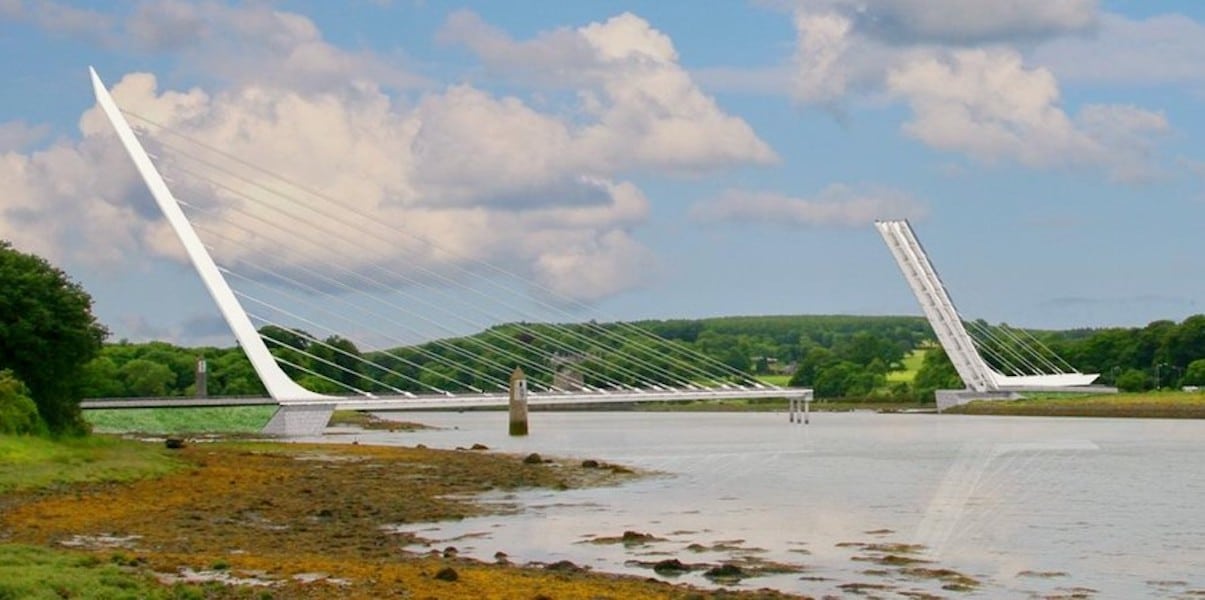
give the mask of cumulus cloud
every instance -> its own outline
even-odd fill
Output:
[[[369,51],[349,51],[327,41],[315,23],[304,15],[276,9],[270,4],[253,3],[245,6],[231,6],[217,2],[187,2],[183,0],[142,2],[121,26],[122,36],[139,50],[177,53],[196,69],[234,83],[276,84],[298,90],[325,90],[348,84],[372,85],[403,89],[425,84],[425,79],[398,65],[402,57],[383,58]]]
[[[950,2],[899,0],[865,3],[842,0],[804,0],[796,4],[795,21],[798,39],[793,65],[795,70],[793,96],[799,103],[840,109],[852,99],[872,99],[876,102],[903,102],[913,111],[902,131],[933,148],[962,153],[987,164],[1015,163],[1034,168],[1100,168],[1118,181],[1139,181],[1153,177],[1158,138],[1171,128],[1162,114],[1132,106],[1114,105],[1084,105],[1072,114],[1063,104],[1057,79],[1050,69],[1026,65],[1019,51],[999,41],[1044,38],[1092,29],[1101,21],[1096,2],[1076,0],[1057,2],[1022,0],[985,3],[974,10],[959,9]]]
[[[928,212],[924,205],[905,193],[880,186],[832,184],[811,198],[797,198],[771,192],[744,190],[729,190],[716,198],[698,203],[692,208],[691,215],[695,220],[706,222],[736,222],[772,224],[795,227],[839,226],[844,227],[861,227],[882,219],[921,218]]]
[[[134,73],[114,87],[114,96],[137,123],[148,124],[146,140],[175,186],[177,195],[195,210],[191,216],[214,251],[230,265],[279,270],[293,277],[315,277],[313,271],[358,270],[384,263],[396,263],[395,274],[411,280],[450,261],[470,264],[479,260],[510,263],[548,287],[591,299],[627,289],[653,261],[630,236],[629,229],[645,219],[648,199],[632,184],[584,175],[574,177],[566,164],[554,160],[561,146],[545,146],[546,128],[556,130],[557,120],[523,108],[512,99],[496,99],[461,85],[427,97],[412,108],[397,105],[385,94],[307,95],[277,88],[244,87],[215,93],[158,91],[154,76]],[[143,242],[157,253],[180,257],[178,244],[166,226],[156,222],[143,232]],[[108,137],[96,108],[81,121],[85,136]],[[314,193],[340,201],[336,212],[319,213],[305,207],[322,205]],[[288,184],[265,177],[258,169],[287,175]],[[255,157],[255,170],[229,157]],[[297,211],[280,211],[281,204],[297,203]],[[438,247],[424,245],[419,238],[438,240]],[[333,247],[322,240],[349,240]]]
[[[22,121],[11,121],[4,123],[0,123],[0,152],[13,151],[18,151],[43,139],[49,133],[49,127],[44,125],[30,125]]]
[[[108,15],[93,10],[75,7],[50,0],[27,1],[17,0],[0,0],[0,17],[27,22],[51,33],[108,45],[116,42],[113,34],[114,19]]]
[[[848,17],[853,28],[863,35],[894,44],[938,43],[943,44],[968,44],[1039,39],[1092,29],[1100,19],[1099,0],[997,0],[976,3],[971,11],[964,0],[796,0],[786,4],[792,9],[812,13],[834,13]]]
[[[439,35],[444,42],[464,44],[496,73],[523,81],[572,89],[580,96],[579,119],[585,123],[571,132],[582,153],[577,158],[586,169],[616,170],[634,168],[654,168],[692,171],[745,163],[772,164],[778,157],[744,120],[724,112],[711,97],[706,95],[680,63],[671,39],[631,12],[575,29],[563,28],[537,35],[531,40],[517,41],[468,12],[453,13]]]
[[[1053,167],[1083,165],[1103,166],[1117,179],[1132,180],[1148,175],[1149,136],[1167,131],[1168,125],[1163,115],[1130,106],[1110,105],[1085,105],[1073,119],[1060,106],[1059,89],[1053,74],[1042,68],[1032,69],[1024,66],[1019,52],[1004,49],[986,50],[957,50],[947,57],[932,57],[916,60],[892,69],[886,80],[889,92],[909,103],[914,115],[904,126],[905,132],[933,147],[962,152],[985,162],[1012,160],[1031,167]]]
[[[194,65],[223,83],[188,89],[160,89],[158,78],[144,72],[125,75],[112,92],[135,126],[212,251],[223,263],[256,277],[263,266],[313,284],[340,270],[389,269],[384,284],[401,285],[484,260],[531,277],[542,287],[591,301],[642,284],[657,267],[656,256],[631,234],[648,216],[649,200],[625,175],[649,170],[699,172],[731,165],[773,161],[774,154],[741,119],[726,114],[680,67],[670,39],[631,14],[519,43],[500,33],[492,43],[519,52],[546,39],[570,39],[593,67],[591,78],[561,82],[581,102],[572,109],[537,107],[521,97],[498,96],[469,84],[385,91],[390,77],[378,70],[379,56],[346,52],[326,42],[310,20],[261,5],[247,7],[169,2],[140,5],[122,26],[143,47],[197,55]],[[0,158],[0,193],[13,200],[0,208],[0,234],[51,258],[114,267],[144,252],[183,260],[181,249],[146,193],[98,108],[80,117],[80,140],[59,140],[39,152],[22,153],[19,145],[32,135],[25,126],[7,125],[9,148]],[[203,60],[199,56],[222,45],[273,77],[250,78]],[[321,214],[307,207],[336,198],[341,207]]]

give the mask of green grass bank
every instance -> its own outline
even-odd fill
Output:
[[[115,433],[134,432],[154,434],[239,433],[254,433],[260,431],[268,422],[275,410],[276,406],[238,406],[230,407],[164,408],[130,409],[101,409],[84,411],[84,417],[93,427],[94,431],[101,433]]]
[[[1092,417],[1142,418],[1205,418],[1205,393],[1167,391],[1162,392],[1130,393],[1086,396],[1060,395],[1037,396],[1013,401],[987,401],[975,402],[946,410],[947,413],[977,415]]]

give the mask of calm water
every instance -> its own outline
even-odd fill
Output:
[[[815,595],[842,594],[842,583],[884,584],[884,598],[922,589],[948,596],[1025,597],[1089,588],[1100,598],[1205,596],[1205,421],[966,417],[929,415],[814,414],[811,426],[789,425],[784,414],[562,413],[533,413],[529,438],[508,438],[504,412],[410,414],[402,416],[445,429],[410,433],[363,432],[324,439],[451,448],[482,443],[495,450],[600,459],[665,473],[618,487],[560,492],[536,491],[497,498],[521,506],[521,513],[409,529],[486,561],[501,549],[515,562],[568,560],[603,571],[652,575],[652,571],[631,562],[675,557],[685,562],[715,562],[747,554],[800,566],[804,572],[747,579],[739,587],[771,587]],[[983,581],[973,593],[942,591],[940,581],[911,578],[896,568],[859,560],[868,553],[850,543],[923,543],[925,559]],[[627,529],[649,533],[665,540],[640,547],[580,543],[591,536],[617,536]],[[697,553],[685,549],[691,542],[709,546],[722,541],[735,549]],[[678,580],[706,584],[697,573]]]

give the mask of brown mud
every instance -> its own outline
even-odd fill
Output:
[[[157,574],[162,581],[225,581],[205,586],[206,598],[644,598],[797,598],[770,590],[738,592],[702,590],[645,579],[603,574],[564,565],[522,566],[483,563],[457,557],[455,550],[422,554],[404,550],[421,541],[412,534],[397,534],[397,525],[462,518],[500,509],[473,501],[475,495],[485,491],[537,487],[557,489],[616,484],[639,475],[558,461],[525,465],[520,457],[481,452],[337,445],[264,444],[242,443],[191,444],[177,453],[186,466],[162,477],[133,482],[68,486],[5,495],[0,523],[0,541],[69,548]]]

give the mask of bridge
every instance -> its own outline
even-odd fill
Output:
[[[94,70],[90,71],[96,99],[268,393],[268,398],[233,400],[174,400],[171,406],[271,404],[280,406],[267,431],[299,434],[319,431],[335,408],[366,410],[458,409],[507,405],[511,396],[506,373],[518,366],[535,375],[527,395],[533,407],[738,399],[787,398],[793,410],[811,400],[812,390],[768,385],[713,358],[623,323],[567,325],[532,315],[522,306],[530,303],[572,318],[561,306],[580,303],[498,265],[458,255],[455,250],[403,228],[390,227],[369,214],[359,214],[337,200],[246,161],[164,124],[119,108]],[[1023,391],[1116,391],[1091,385],[1098,375],[1079,373],[1027,331],[962,319],[908,221],[880,221],[875,224],[967,389],[938,392],[938,409],[976,399],[1014,398]],[[440,329],[444,337],[427,335],[437,350],[409,344],[422,357],[383,351],[372,361],[299,329],[303,326],[338,334],[331,321],[373,332],[388,326],[416,330],[415,323]],[[171,166],[188,190],[208,189],[204,199],[177,199],[126,117],[139,121],[141,134],[176,159]],[[521,348],[507,340],[470,337],[471,345],[448,340],[456,335],[443,321],[471,324],[486,332],[501,323],[512,324]],[[362,245],[394,252],[405,246],[411,248],[402,268],[379,264],[346,249]],[[168,406],[168,399],[89,401],[84,408]],[[345,394],[318,393],[297,383],[283,368],[342,389]],[[315,371],[287,358],[301,356],[355,376],[351,380]],[[448,273],[422,266],[428,255],[449,256]],[[284,331],[301,341],[293,343],[263,333],[252,321]],[[276,265],[276,254],[288,247],[305,259]],[[212,252],[217,245],[236,254],[220,267]],[[352,294],[368,294],[372,308],[346,299]],[[420,304],[438,313],[434,318],[415,311]],[[211,246],[202,241],[193,221],[209,235]],[[339,305],[335,309],[318,305],[317,298]],[[244,289],[232,289],[230,279],[241,283]],[[515,286],[536,292],[521,296]],[[364,365],[351,369],[348,359]]]
[[[266,432],[301,436],[320,432],[335,409],[371,410],[458,409],[508,405],[512,392],[503,375],[517,365],[540,375],[524,395],[531,406],[556,406],[736,399],[786,398],[794,408],[811,400],[812,390],[768,385],[715,359],[621,323],[609,328],[592,322],[573,326],[531,319],[521,312],[515,321],[522,347],[506,341],[473,338],[474,349],[436,339],[440,352],[426,351],[423,361],[382,350],[380,360],[371,360],[300,330],[299,325],[335,332],[329,321],[344,322],[364,305],[346,302],[348,294],[374,292],[371,299],[387,310],[369,311],[358,327],[373,331],[386,324],[403,328],[416,321],[440,328],[439,319],[412,312],[412,304],[424,304],[441,313],[441,319],[467,321],[466,314],[485,314],[493,319],[475,323],[485,328],[503,321],[485,304],[513,290],[497,284],[507,278],[548,297],[556,293],[497,265],[476,261],[468,266],[450,263],[461,272],[451,275],[420,267],[418,273],[338,259],[352,245],[380,246],[417,241],[421,251],[451,255],[455,252],[405,230],[379,232],[382,225],[370,215],[354,215],[338,202],[148,118],[120,109],[95,71],[89,69],[96,100],[267,391],[269,398],[90,400],[83,408],[134,408],[164,406],[278,405]],[[142,134],[175,157],[174,174],[191,190],[203,186],[213,197],[178,200],[126,117],[139,120]],[[240,256],[220,267],[192,221],[208,226],[209,242],[241,250]],[[304,262],[278,267],[260,256],[308,243]],[[281,366],[345,390],[346,394],[317,393],[297,383]],[[355,377],[333,377],[287,359],[301,355]],[[517,310],[520,303],[535,303],[554,311],[574,300],[563,298],[511,300],[503,306]],[[305,339],[294,345],[258,331],[252,319]],[[314,305],[316,297],[343,304],[335,310]],[[224,229],[212,225],[215,215],[243,219],[223,221]],[[234,201],[218,208],[208,201],[222,196]],[[237,280],[252,291],[232,289],[228,278]],[[254,315],[244,308],[244,301],[257,309]],[[325,314],[328,322],[318,322],[315,313]],[[267,344],[283,349],[274,356]]]
[[[993,327],[982,322],[966,321],[961,315],[907,220],[877,221],[876,226],[923,310],[939,341],[965,385],[966,390],[937,390],[938,410],[975,400],[1014,399],[1024,392],[1052,392],[1106,393],[1117,392],[1115,388],[1091,385],[1100,375],[1080,373],[1029,332],[1004,326]]]

